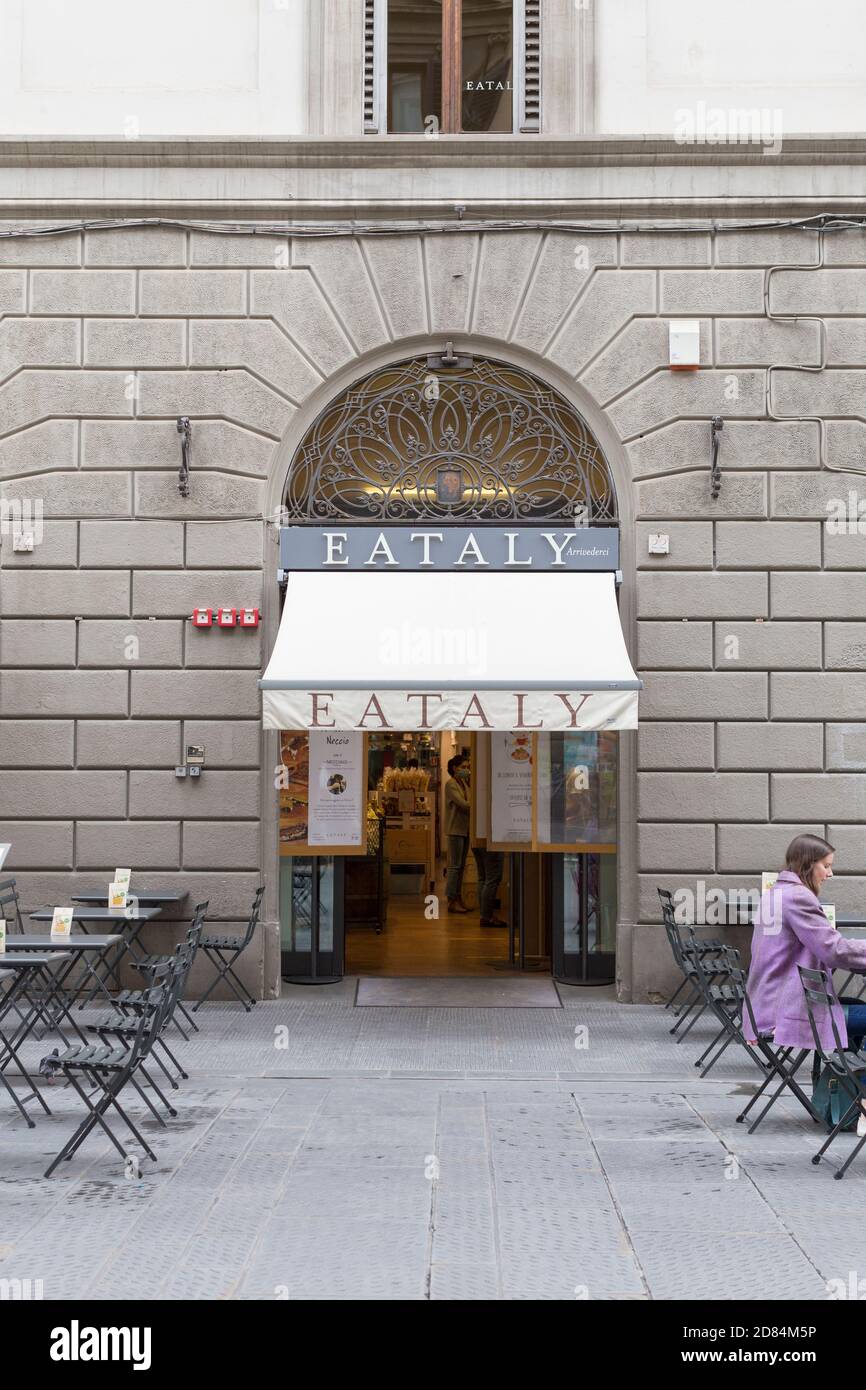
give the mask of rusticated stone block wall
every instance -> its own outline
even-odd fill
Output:
[[[0,545],[0,837],[15,844],[9,863],[29,907],[60,899],[118,864],[211,901],[213,917],[239,922],[275,857],[260,836],[259,634],[193,631],[187,619],[195,603],[261,604],[265,487],[294,416],[338,370],[406,338],[493,342],[543,375],[545,363],[576,382],[621,441],[636,532],[634,660],[646,682],[638,744],[637,823],[621,864],[638,881],[637,925],[623,945],[636,999],[665,987],[669,967],[657,912],[656,885],[754,887],[797,828],[826,832],[840,850],[832,896],[841,914],[859,912],[866,886],[866,528],[827,529],[828,505],[866,491],[856,478],[821,468],[816,422],[767,418],[766,367],[792,364],[773,375],[778,414],[823,417],[830,464],[863,463],[866,368],[866,240],[860,231],[826,234],[824,268],[816,270],[817,234],[801,231],[585,235],[536,231],[307,240],[146,227],[0,241],[0,497],[43,502],[44,537],[31,555],[14,554],[8,533]],[[669,318],[701,319],[702,371],[672,374],[666,354]],[[829,366],[822,374],[797,371],[793,364],[818,360],[815,323],[770,321],[764,313],[765,267],[781,264],[770,293],[773,312],[825,317]],[[194,420],[194,471],[190,498],[177,492],[178,413]],[[172,776],[186,742],[207,744],[207,771],[198,785]],[[723,415],[721,495],[709,495],[709,418]],[[648,555],[649,533],[669,534],[669,556]],[[263,943],[247,969],[260,986],[266,972]]]

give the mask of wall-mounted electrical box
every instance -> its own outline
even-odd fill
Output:
[[[669,363],[672,370],[694,370],[700,368],[700,320],[672,320],[669,324]]]

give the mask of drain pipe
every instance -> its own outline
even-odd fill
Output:
[[[772,364],[766,369],[765,388],[765,405],[767,416],[774,421],[812,422],[817,423],[819,430],[819,461],[822,469],[844,473],[863,474],[866,470],[832,464],[828,461],[826,446],[826,422],[823,416],[788,416],[778,413],[773,402],[773,373],[780,370],[823,373],[827,365],[827,328],[825,318],[815,315],[791,315],[775,314],[771,309],[771,293],[772,277],[781,270],[817,271],[825,268],[824,240],[827,227],[843,229],[846,223],[827,215],[817,224],[818,240],[818,258],[816,263],[805,265],[775,265],[765,270],[764,285],[764,310],[767,321],[788,323],[807,322],[817,323],[819,332],[819,361],[815,364]],[[866,422],[866,417],[859,415],[837,417],[838,418]]]

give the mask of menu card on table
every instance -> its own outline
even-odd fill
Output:
[[[50,935],[56,938],[67,938],[71,936],[71,931],[74,911],[74,907],[56,907],[53,912]]]
[[[6,947],[6,924],[5,919],[0,919],[0,954],[5,953]]]
[[[130,869],[117,868],[113,879],[108,888],[108,907],[110,911],[121,913],[126,910],[128,899],[128,891],[131,874]]]
[[[127,895],[125,886],[116,882],[112,882],[108,887],[108,905],[109,911],[122,913],[125,910],[127,902]]]

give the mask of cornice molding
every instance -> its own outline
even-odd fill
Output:
[[[465,218],[666,219],[706,218],[719,220],[804,217],[822,213],[866,213],[866,134],[819,136],[794,135],[784,139],[778,151],[754,145],[685,144],[660,136],[621,137],[590,135],[564,139],[533,136],[438,136],[301,137],[294,139],[185,139],[135,140],[48,137],[0,139],[0,218],[35,220],[113,217],[158,217],[237,221],[451,219],[458,204],[465,207]]]
[[[399,136],[264,138],[167,138],[131,140],[56,136],[0,137],[0,167],[191,167],[376,168],[499,167],[540,168],[596,167],[652,164],[670,166],[776,166],[866,163],[866,134],[790,135],[781,140],[779,151],[757,144],[681,142],[666,136],[605,136],[593,135],[573,137],[439,135],[435,137]]]

